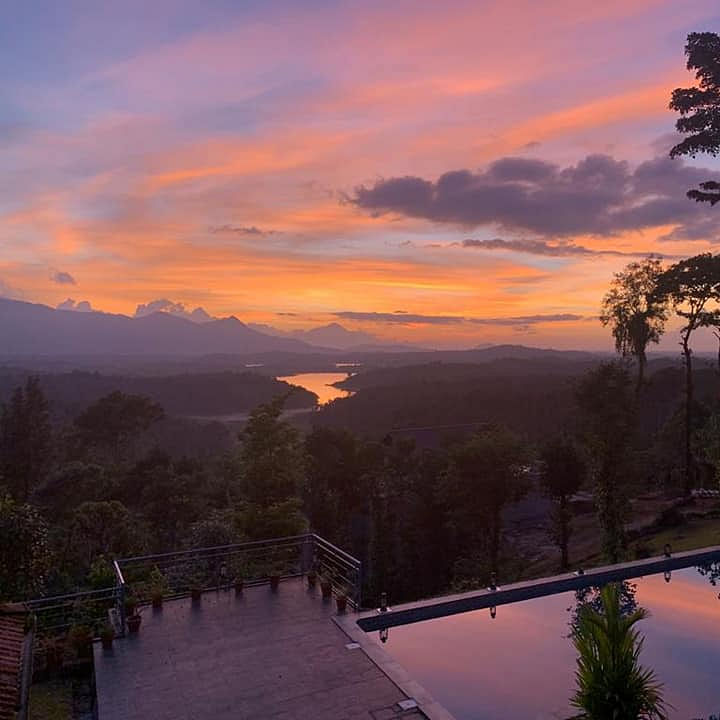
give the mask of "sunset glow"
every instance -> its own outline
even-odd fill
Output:
[[[1,104],[3,189],[0,205],[0,295],[56,306],[69,297],[107,312],[133,314],[137,306],[161,298],[289,331],[334,322],[384,338],[439,347],[467,347],[489,342],[611,349],[610,335],[596,322],[600,301],[612,274],[632,259],[653,252],[671,258],[715,249],[720,211],[683,197],[697,167],[716,173],[720,165],[711,158],[669,161],[675,116],[667,107],[671,91],[694,80],[684,69],[683,44],[688,31],[717,29],[718,5],[710,0],[616,0],[590,5],[565,0],[500,2],[245,2],[162,0],[149,4],[130,0],[110,8],[80,2],[31,4],[0,29],[0,56],[7,71]],[[669,332],[662,347],[676,348],[676,336]]]

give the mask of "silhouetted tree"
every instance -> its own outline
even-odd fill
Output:
[[[67,559],[79,560],[88,569],[98,555],[121,556],[128,554],[133,548],[135,540],[133,523],[128,509],[120,502],[114,500],[96,502],[92,501],[82,502],[73,514]]]
[[[663,332],[667,316],[667,302],[656,294],[657,281],[663,270],[661,261],[657,258],[650,257],[642,261],[629,263],[623,271],[616,273],[610,289],[603,299],[602,310],[600,318],[603,325],[611,325],[617,352],[624,356],[631,355],[637,360],[637,375],[636,392],[639,393],[642,387],[647,360],[646,351],[649,343],[658,343]]]
[[[261,506],[268,506],[283,502],[298,495],[303,485],[305,476],[305,456],[304,449],[297,432],[290,424],[280,419],[284,405],[285,397],[279,397],[270,403],[261,405],[251,413],[250,418],[241,435],[242,447],[239,456],[242,476],[241,485],[244,495],[249,502]]]
[[[559,438],[547,443],[541,451],[542,468],[540,478],[544,491],[551,499],[554,505],[551,517],[551,536],[561,552],[560,570],[565,571],[569,565],[569,541],[572,534],[572,512],[570,506],[570,497],[579,490],[583,483],[586,475],[586,466],[576,446],[570,441],[564,438]]]
[[[716,157],[720,150],[720,37],[715,32],[689,33],[685,49],[688,70],[694,70],[699,86],[674,89],[669,107],[680,113],[681,117],[676,122],[676,129],[687,137],[671,149],[670,156],[688,155],[694,157],[699,153],[708,153]],[[700,184],[700,189],[692,189],[687,192],[688,197],[699,202],[709,202],[713,207],[720,199],[720,183],[713,181],[707,181]]]
[[[18,504],[10,496],[0,496],[0,601],[19,600],[39,595],[43,590],[51,562],[51,558],[48,539],[48,526],[36,509],[27,504]]]
[[[590,470],[594,485],[595,500],[600,524],[603,530],[603,551],[610,562],[619,562],[626,548],[624,521],[627,511],[626,492],[629,470],[629,452],[635,427],[635,406],[630,376],[625,368],[617,363],[603,363],[598,368],[587,373],[578,386],[576,397],[583,421],[584,438],[590,455]]]
[[[527,458],[527,450],[517,438],[504,429],[492,428],[478,434],[462,444],[455,446],[450,452],[449,464],[444,481],[443,494],[449,509],[449,514],[457,531],[468,539],[467,549],[471,552],[481,553],[488,559],[490,571],[497,572],[502,538],[502,512],[508,503],[518,498],[526,488],[523,472],[523,466]]]
[[[686,322],[680,330],[682,351],[685,365],[685,415],[684,460],[684,482],[686,494],[690,492],[692,485],[692,414],[694,398],[692,366],[692,351],[690,343],[693,332],[699,328],[720,325],[720,309],[716,306],[720,301],[720,255],[704,253],[680,261],[664,271],[658,280],[656,293],[659,301],[668,300],[672,302],[675,312]]]
[[[100,399],[88,408],[74,420],[80,438],[83,443],[108,452],[117,464],[128,455],[137,436],[163,417],[164,412],[161,406],[144,396],[124,394],[118,390]]]
[[[42,479],[48,467],[52,454],[52,432],[47,401],[40,387],[38,378],[30,376],[24,387],[16,388],[8,404],[3,407],[0,423],[0,479],[15,498],[22,502],[28,501],[32,491]]]

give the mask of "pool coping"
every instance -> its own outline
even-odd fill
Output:
[[[438,703],[426,689],[410,676],[403,666],[370,637],[370,632],[454,614],[487,608],[631,578],[657,574],[714,561],[720,561],[720,545],[623,563],[515,583],[505,586],[442,596],[420,601],[401,604],[382,613],[379,609],[335,616],[333,620],[353,642],[358,644],[362,650],[390,679],[405,694],[416,701],[419,708],[429,720],[455,720],[454,716]]]

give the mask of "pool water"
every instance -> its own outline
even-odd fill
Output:
[[[571,592],[499,606],[493,619],[488,608],[391,628],[383,647],[458,720],[540,720],[570,717],[578,713],[568,702],[575,689],[575,651],[569,636],[571,623],[579,601],[575,594]],[[661,574],[628,581],[638,605],[649,611],[651,616],[635,626],[646,637],[641,658],[643,666],[652,668],[664,686],[664,699],[672,705],[670,717],[688,720],[720,715],[720,587],[716,587],[694,567],[673,571],[668,583]]]

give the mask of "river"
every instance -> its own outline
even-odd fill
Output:
[[[353,393],[334,386],[331,384],[345,379],[350,375],[346,372],[312,372],[286,376],[280,376],[276,378],[279,381],[284,381],[291,384],[300,386],[318,395],[318,403],[322,405],[338,398],[348,397]]]

